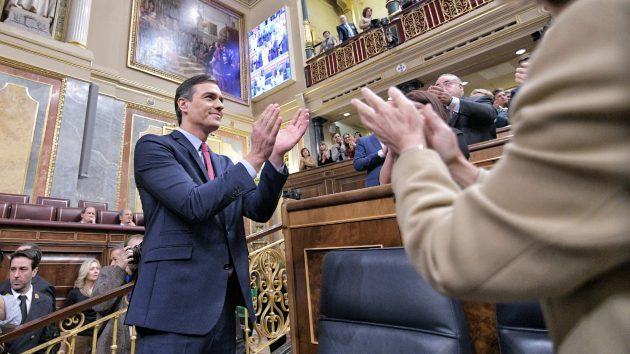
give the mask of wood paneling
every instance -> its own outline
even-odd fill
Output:
[[[283,206],[283,229],[285,240],[291,321],[291,336],[294,354],[317,353],[317,324],[319,313],[319,298],[322,281],[322,262],[326,253],[332,250],[345,248],[394,247],[402,245],[401,236],[396,219],[394,199],[390,185],[386,185],[296,201],[287,201]],[[468,319],[471,341],[477,353],[497,353],[496,328],[494,306],[490,304],[464,303],[464,310]]]
[[[302,201],[289,201],[283,206],[284,233],[287,258],[287,269],[289,280],[289,294],[292,318],[291,336],[294,348],[300,353],[317,353],[317,321],[319,313],[319,295],[321,287],[321,269],[323,258],[330,250],[345,248],[370,247],[386,247],[401,246],[401,239],[395,217],[394,205],[389,185],[335,195],[320,197]]]
[[[294,173],[289,176],[284,188],[286,190],[299,189],[301,194],[301,198],[305,199],[364,188],[366,173],[365,171],[356,172],[351,160],[331,164],[305,171]],[[497,139],[475,144],[469,146],[470,154],[470,162],[479,167],[490,168],[498,161],[503,152],[504,145],[509,142],[512,136],[510,126],[497,129]]]

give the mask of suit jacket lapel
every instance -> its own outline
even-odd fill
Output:
[[[211,154],[211,160],[215,175],[216,179],[224,173],[224,169],[223,162],[219,155],[213,152]],[[226,227],[226,218],[232,215],[226,211],[230,208],[232,204],[230,204],[220,212],[217,215],[219,223],[223,226],[224,230]]]
[[[27,322],[38,318],[43,316],[39,313],[41,309],[39,305],[41,301],[40,297],[42,295],[35,291],[33,291],[30,308],[27,314]]]
[[[373,137],[371,140],[372,147],[373,151],[377,151],[381,149],[382,148],[380,142],[376,136],[377,135],[373,135]]]
[[[449,114],[449,118],[448,119],[447,124],[452,127],[455,127],[459,118],[459,113],[451,112],[453,111],[448,110]]]
[[[202,175],[205,179],[204,182],[207,182],[209,179],[207,174],[207,170],[205,168],[198,153],[190,142],[182,133],[178,131],[171,132],[171,134],[176,141],[181,145],[187,149],[191,157],[196,163]],[[214,168],[214,162],[213,165]]]

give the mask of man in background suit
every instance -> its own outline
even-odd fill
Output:
[[[37,273],[32,279],[31,283],[34,289],[38,292],[50,298],[52,303],[55,309],[56,294],[54,286],[52,285]],[[41,250],[37,244],[33,243],[22,243],[15,251],[33,250],[37,253],[37,257],[41,260],[42,258],[42,254]],[[0,293],[9,293],[11,289],[11,285],[10,280],[7,279],[0,284]]]
[[[341,15],[340,18],[340,25],[337,26],[337,30],[339,39],[340,44],[341,43],[357,35],[359,33],[358,32],[354,24],[352,23],[347,22],[347,19],[345,15]]]
[[[373,134],[359,139],[355,150],[355,155],[353,160],[353,164],[356,171],[360,171],[367,170],[367,175],[365,183],[365,187],[377,186],[380,184],[379,179],[380,171],[385,159],[385,154],[382,149],[383,146],[376,136]]]
[[[285,129],[280,130],[279,104],[270,104],[253,125],[250,153],[235,165],[228,157],[211,152],[205,142],[209,135],[220,127],[223,114],[223,96],[215,79],[207,75],[198,75],[183,82],[175,93],[175,109],[181,129],[165,136],[145,135],[136,144],[134,162],[136,183],[143,206],[146,228],[138,274],[126,318],[126,324],[136,326],[139,336],[138,348],[140,353],[234,353],[236,335],[234,311],[237,305],[246,305],[252,320],[254,313],[249,282],[248,255],[243,222],[244,216],[258,222],[266,222],[274,212],[288,174],[282,158],[302,137],[308,125],[308,111],[300,108]],[[254,179],[261,168],[260,183],[256,186]]]
[[[392,175],[392,186],[396,199],[397,219],[407,254],[422,276],[437,290],[447,295],[473,300],[493,302],[539,299],[556,353],[628,353],[630,348],[630,170],[630,83],[630,41],[630,2],[626,0],[540,0],[556,19],[533,54],[527,80],[510,110],[515,122],[513,139],[506,145],[500,161],[489,172],[478,168],[461,157],[450,130],[428,106],[419,111],[399,93],[389,91],[396,104],[389,105],[367,89],[362,89],[369,107],[357,99],[353,100],[366,127],[374,131],[388,147],[399,153]]]
[[[492,105],[493,101],[492,97],[481,96],[470,99],[463,98],[464,89],[460,78],[452,74],[443,74],[436,80],[436,84],[429,87],[428,91],[438,96],[441,102],[446,106],[450,113],[448,125],[463,131],[466,140],[469,145],[480,142],[496,138],[496,132],[495,121],[498,114]]]
[[[19,304],[22,317],[22,324],[46,316],[54,311],[54,306],[49,297],[34,289],[32,282],[33,277],[37,274],[40,257],[36,250],[28,249],[30,250],[17,251],[10,255],[10,273],[11,293]],[[55,336],[56,328],[53,326],[48,326],[27,333],[8,343],[6,349],[7,353],[21,353],[49,340]]]

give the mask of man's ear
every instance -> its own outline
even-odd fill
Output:
[[[37,266],[34,270],[33,268],[33,275],[32,275],[33,277],[37,275],[38,271],[39,268]]]
[[[188,111],[189,101],[186,99],[182,97],[181,97],[177,100],[177,104],[179,108],[182,113],[185,112],[187,113]]]

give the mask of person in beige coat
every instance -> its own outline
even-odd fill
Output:
[[[423,277],[441,292],[458,298],[489,301],[512,301],[536,298],[540,300],[556,351],[560,353],[630,353],[630,65],[630,0],[549,0],[543,1],[557,18],[532,57],[527,79],[512,107],[514,137],[506,147],[502,158],[491,171],[483,171],[466,162],[459,153],[453,135],[428,105],[419,111],[397,89],[389,89],[394,104],[386,103],[368,89],[362,90],[367,104],[353,100],[366,127],[374,131],[381,141],[400,156],[393,167],[392,186],[395,194],[398,221],[407,253]]]

